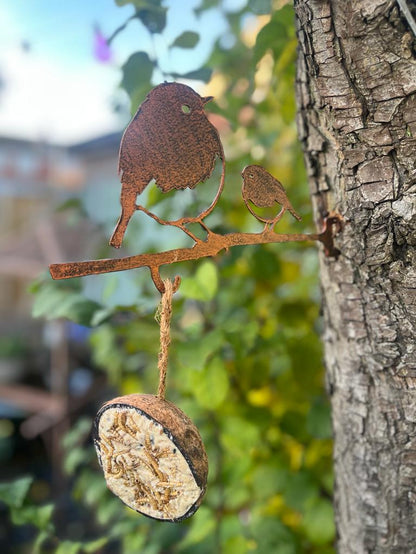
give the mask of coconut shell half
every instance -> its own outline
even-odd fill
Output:
[[[138,512],[155,519],[174,522],[182,520],[192,515],[198,508],[205,492],[208,470],[208,461],[204,446],[198,430],[191,420],[173,403],[152,395],[133,394],[116,398],[106,403],[97,414],[94,424],[94,442],[100,464],[103,469],[108,488],[128,506]]]

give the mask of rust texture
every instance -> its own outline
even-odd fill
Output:
[[[341,218],[336,214],[327,218],[323,232],[319,234],[279,234],[266,229],[261,233],[233,233],[222,235],[210,232],[206,241],[199,241],[191,248],[175,249],[159,253],[143,254],[115,259],[108,259],[52,264],[49,269],[53,279],[64,279],[125,270],[143,267],[148,267],[151,272],[152,279],[160,292],[164,292],[164,286],[158,270],[162,266],[184,261],[196,260],[204,257],[215,256],[222,250],[237,246],[272,243],[311,241],[320,241],[323,245],[327,256],[337,257],[339,253],[333,244],[334,226],[337,231],[341,230]],[[174,290],[178,288],[180,279],[176,276]]]
[[[222,250],[241,245],[289,242],[312,240],[322,242],[326,256],[338,256],[339,252],[333,245],[333,235],[342,229],[341,217],[333,213],[327,217],[323,231],[318,234],[279,234],[273,231],[275,226],[286,210],[297,220],[301,219],[290,203],[283,185],[260,165],[249,165],[243,171],[242,197],[251,214],[266,225],[261,233],[233,233],[222,235],[212,232],[202,220],[212,212],[222,193],[225,177],[225,162],[223,148],[217,131],[205,115],[204,106],[213,97],[202,97],[186,85],[175,83],[163,83],[152,90],[139,108],[123,135],[120,148],[119,171],[122,185],[121,196],[121,214],[109,243],[116,248],[120,247],[129,221],[135,211],[139,210],[163,225],[172,225],[181,229],[193,239],[195,244],[191,247],[150,254],[142,254],[121,258],[52,264],[49,269],[53,279],[63,279],[144,267],[149,267],[155,287],[162,293],[166,290],[158,270],[164,265],[216,255]],[[222,171],[218,190],[210,206],[194,217],[186,217],[173,221],[164,220],[141,205],[136,204],[137,197],[153,180],[163,193],[197,186],[212,174],[217,156],[222,160]],[[259,208],[273,208],[277,203],[281,207],[276,216],[268,218],[257,215],[251,204]],[[196,237],[185,225],[197,222],[207,233],[205,241]],[[175,277],[173,292],[179,287],[180,277]]]
[[[242,196],[247,208],[254,217],[268,226],[272,230],[276,224],[281,218],[287,209],[294,218],[300,221],[301,217],[296,213],[289,200],[282,184],[266,170],[262,167],[258,165],[249,165],[243,170],[242,175],[243,179]],[[281,205],[281,209],[275,217],[271,218],[264,218],[255,213],[251,207],[250,202],[259,208],[274,207],[276,203]]]
[[[153,179],[163,193],[186,188],[192,189],[209,178],[214,168],[216,158],[223,160],[223,173],[218,191],[211,206],[195,217],[185,218],[170,222],[159,220],[160,223],[178,226],[193,237],[184,225],[188,223],[200,223],[212,211],[218,200],[224,184],[224,157],[222,145],[217,130],[209,121],[204,111],[204,106],[213,97],[202,97],[186,85],[175,83],[163,83],[152,90],[140,107],[125,131],[121,142],[119,161],[119,173],[122,185],[120,202],[122,210],[119,220],[109,243],[116,248],[120,247],[130,218],[138,208],[152,214],[136,204],[136,199]]]

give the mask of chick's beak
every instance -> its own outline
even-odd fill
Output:
[[[211,96],[208,96],[200,98],[202,99],[203,104],[205,104],[211,101],[215,97]]]

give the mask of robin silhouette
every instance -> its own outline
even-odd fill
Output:
[[[260,221],[266,223],[265,231],[268,227],[272,229],[282,216],[287,209],[295,219],[301,220],[301,217],[296,213],[289,200],[282,184],[266,170],[262,167],[258,165],[250,165],[245,167],[242,173],[243,180],[242,195],[244,201],[248,209],[253,216]],[[249,202],[260,208],[274,207],[275,203],[280,204],[281,208],[280,212],[273,218],[264,218],[255,213],[251,207]]]
[[[119,173],[122,186],[120,201],[122,210],[120,217],[109,243],[116,248],[120,247],[129,221],[136,209],[143,211],[161,223],[175,225],[197,240],[185,227],[185,223],[197,222],[209,231],[201,221],[211,212],[218,200],[224,186],[224,170],[225,166],[223,148],[217,130],[209,121],[204,111],[204,106],[212,97],[202,97],[189,87],[178,83],[164,83],[155,87],[148,95],[126,129],[121,141],[119,159]],[[176,221],[166,221],[162,220],[141,206],[136,206],[137,197],[153,179],[163,193],[186,188],[192,189],[209,177],[213,171],[217,157],[221,159],[223,168],[220,185],[212,204],[205,210],[195,217],[183,218]]]

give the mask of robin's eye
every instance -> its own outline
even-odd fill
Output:
[[[190,114],[191,110],[190,106],[185,104],[184,103],[181,107],[182,112],[185,114]]]

